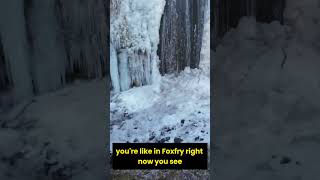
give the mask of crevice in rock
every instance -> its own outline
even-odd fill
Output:
[[[281,64],[281,69],[283,69],[286,63],[287,59],[287,54],[285,49],[284,48],[280,48],[282,49],[283,57]]]
[[[12,82],[9,70],[10,70],[8,62],[7,63],[3,47],[1,35],[0,38],[0,93],[2,93],[10,91],[10,88],[11,90],[13,86],[13,82]]]

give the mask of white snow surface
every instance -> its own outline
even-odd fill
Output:
[[[120,142],[157,142],[164,138],[169,138],[167,142],[174,142],[174,138],[180,138],[185,142],[204,142],[209,143],[210,97],[210,78],[203,70],[187,68],[178,75],[167,75],[162,77],[162,79],[159,92],[154,91],[152,86],[146,86],[134,88],[127,91],[116,94],[111,97],[111,143]]]
[[[105,179],[105,143],[106,137],[104,129],[105,121],[103,120],[105,116],[105,108],[106,102],[104,98],[106,96],[105,85],[106,79],[101,80],[87,81],[78,81],[58,91],[53,92],[34,97],[32,102],[24,103],[14,109],[8,116],[3,116],[0,112],[0,123],[7,119],[8,128],[0,127],[0,139],[1,143],[0,148],[0,180],[11,179],[25,180],[44,179],[68,179],[72,180],[99,179]],[[10,165],[4,159],[23,153],[23,155],[16,158],[15,163]],[[50,168],[46,175],[46,163],[51,163],[56,162],[55,166]],[[70,174],[73,178],[63,178],[65,173]],[[61,171],[63,177],[56,177],[57,171]],[[72,166],[72,172],[63,169]],[[8,174],[11,176],[9,179]]]

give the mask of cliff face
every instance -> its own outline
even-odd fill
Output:
[[[107,41],[108,27],[106,15],[107,11],[104,0],[73,1],[53,0],[48,1],[36,0],[15,0],[11,1],[0,1],[0,63],[1,67],[0,80],[0,107],[9,106],[22,100],[27,99],[35,95],[58,89],[78,78],[90,79],[103,77],[106,73],[107,51]]]
[[[202,0],[173,0],[171,1],[167,1],[165,6],[164,13],[161,20],[160,35],[160,42],[158,50],[158,54],[160,59],[160,72],[163,74],[167,73],[178,72],[184,69],[185,67],[190,66],[191,68],[195,68],[199,66],[200,58],[201,43],[202,39],[204,22],[204,12],[208,1]]]

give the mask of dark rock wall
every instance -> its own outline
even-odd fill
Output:
[[[5,59],[3,47],[1,39],[0,40],[0,92],[4,92],[9,90],[12,85],[12,80],[10,76],[9,75],[7,65],[5,61]]]
[[[164,12],[163,16],[161,20],[160,35],[160,41],[158,50],[158,54],[160,59],[160,71],[162,74],[182,71],[186,66],[190,66],[191,68],[195,68],[199,66],[201,45],[203,31],[204,17],[204,12],[206,5],[207,1],[203,0],[168,0],[166,3]]]

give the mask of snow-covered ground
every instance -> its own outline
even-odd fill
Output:
[[[85,81],[73,84],[63,89],[50,93],[35,97],[29,102],[24,103],[18,106],[9,113],[4,114],[0,114],[0,179],[3,180],[11,179],[16,180],[28,180],[43,179],[62,180],[101,179],[105,179],[105,145],[106,141],[105,130],[105,108],[107,101],[104,97],[106,96],[105,85],[105,79],[103,80]]]
[[[204,142],[209,143],[209,130],[210,126],[209,122],[210,114],[210,78],[205,71],[198,69],[193,69],[187,68],[178,75],[167,75],[162,77],[161,81],[160,92],[155,92],[151,86],[146,86],[134,88],[129,90],[112,96],[110,109],[111,115],[111,143],[118,142],[172,142],[176,141],[189,142]]]
[[[233,29],[227,33],[214,54],[215,64],[214,88],[215,94],[215,127],[212,139],[216,148],[211,150],[216,158],[214,164],[215,170],[214,175],[216,179],[241,180],[311,180],[320,178],[319,167],[320,137],[319,133],[320,125],[320,94],[319,88],[320,76],[319,72],[320,62],[319,30],[320,26],[319,1],[311,0],[306,1],[292,0],[287,3],[285,26],[276,21],[269,24],[258,23],[252,18],[242,18],[237,28]]]

